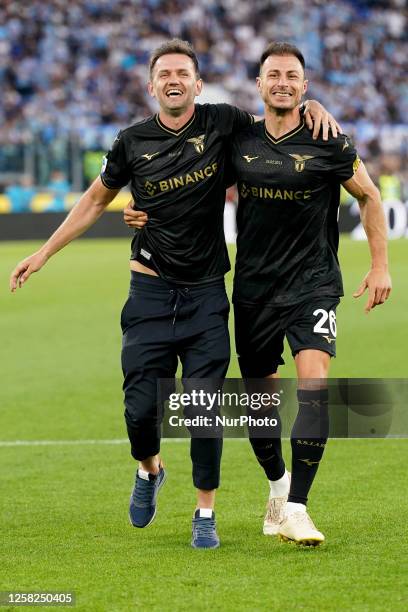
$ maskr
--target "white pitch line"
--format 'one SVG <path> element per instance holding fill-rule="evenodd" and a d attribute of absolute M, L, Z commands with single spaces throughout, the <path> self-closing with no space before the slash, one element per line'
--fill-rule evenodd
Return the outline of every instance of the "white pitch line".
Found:
<path fill-rule="evenodd" d="M 21 447 L 44 446 L 69 446 L 92 445 L 116 445 L 129 444 L 129 439 L 113 439 L 109 440 L 99 439 L 90 439 L 88 440 L 28 440 L 0 441 L 0 447 Z M 187 442 L 189 438 L 181 439 L 175 439 L 163 438 L 161 442 L 168 442 L 168 441 L 180 443 Z"/>
<path fill-rule="evenodd" d="M 9 447 L 28 447 L 51 446 L 70 446 L 103 445 L 121 445 L 129 443 L 128 439 L 92 439 L 88 440 L 28 440 L 0 441 L 0 448 Z M 331 440 L 360 440 L 381 439 L 406 440 L 407 436 L 390 436 L 387 438 L 373 438 L 369 437 L 365 438 L 331 438 Z M 185 443 L 189 441 L 189 438 L 162 438 L 162 442 L 166 442 Z M 228 441 L 237 442 L 247 442 L 247 438 L 224 438 L 224 442 Z M 284 440 L 288 440 L 288 438 L 283 438 Z"/>
<path fill-rule="evenodd" d="M 129 444 L 129 439 L 113 439 L 109 440 L 99 439 L 91 439 L 89 440 L 28 440 L 0 441 L 0 447 L 15 447 L 50 446 L 69 446 L 92 445 L 116 445 Z M 188 442 L 190 438 L 162 438 L 162 442 L 172 442 L 181 443 Z M 230 438 L 235 441 L 241 441 L 246 440 L 246 438 Z"/>
<path fill-rule="evenodd" d="M 0 441 L 0 447 L 39 446 L 49 446 L 82 445 L 112 445 L 123 444 L 129 441 L 125 439 L 119 439 L 105 440 L 99 439 L 101 440 L 24 440 L 4 441 Z"/>

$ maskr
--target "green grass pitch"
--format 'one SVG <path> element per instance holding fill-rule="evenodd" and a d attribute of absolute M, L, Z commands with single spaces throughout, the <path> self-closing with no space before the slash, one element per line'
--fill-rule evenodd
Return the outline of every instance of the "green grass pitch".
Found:
<path fill-rule="evenodd" d="M 33 243 L 5 243 L 0 246 L 0 365 L 1 369 L 0 406 L 0 591 L 76 591 L 76 610 L 109 612 L 187 610 L 362 611 L 407 610 L 407 583 L 408 499 L 406 477 L 408 446 L 407 440 L 330 440 L 310 498 L 310 511 L 318 527 L 326 534 L 327 542 L 318 549 L 301 549 L 262 535 L 262 523 L 267 492 L 266 482 L 245 441 L 226 440 L 217 510 L 221 549 L 214 551 L 195 551 L 189 547 L 191 518 L 194 502 L 187 442 L 165 441 L 162 450 L 170 476 L 160 496 L 158 516 L 147 530 L 132 530 L 127 521 L 127 504 L 135 470 L 126 444 L 74 444 L 82 440 L 116 440 L 126 438 L 122 415 L 119 312 L 127 294 L 129 243 L 122 240 L 77 241 L 55 257 L 15 295 L 7 293 L 8 274 L 18 261 L 39 246 Z M 408 320 L 408 241 L 396 241 L 389 244 L 394 290 L 388 303 L 365 316 L 363 310 L 366 297 L 357 301 L 350 297 L 368 268 L 368 245 L 343 239 L 340 251 L 346 294 L 338 311 L 338 358 L 333 361 L 331 375 L 341 377 L 407 377 L 406 343 Z M 15 441 L 73 441 L 73 444 L 18 446 Z M 293 363 L 287 351 L 282 376 L 294 376 Z M 239 376 L 235 356 L 231 362 L 230 376 Z"/>

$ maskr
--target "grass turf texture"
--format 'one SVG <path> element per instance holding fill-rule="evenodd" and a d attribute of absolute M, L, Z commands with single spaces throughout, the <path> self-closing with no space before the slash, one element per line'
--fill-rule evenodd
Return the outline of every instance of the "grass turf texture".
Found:
<path fill-rule="evenodd" d="M 107 611 L 187 609 L 244 610 L 406 610 L 406 573 L 407 509 L 406 474 L 408 443 L 404 440 L 332 440 L 311 494 L 310 513 L 327 537 L 327 543 L 318 550 L 301 549 L 261 535 L 267 487 L 246 441 L 226 441 L 217 516 L 222 544 L 218 551 L 195 551 L 189 548 L 191 517 L 194 503 L 187 443 L 165 442 L 162 452 L 169 468 L 169 479 L 161 493 L 159 511 L 155 523 L 145 531 L 130 528 L 125 511 L 135 470 L 126 445 L 98 446 L 0 447 L 1 475 L 1 506 L 0 590 L 76 590 L 78 611 Z M 71 440 L 124 438 L 121 390 L 119 313 L 127 292 L 127 241 L 78 241 L 59 254 L 15 296 L 7 294 L 7 275 L 17 261 L 38 247 L 35 243 L 8 243 L 0 246 L 1 343 L 0 436 L 1 440 Z M 363 298 L 356 302 L 350 297 L 368 268 L 367 244 L 342 240 L 341 255 L 346 294 L 338 313 L 338 356 L 331 369 L 332 376 L 406 377 L 406 347 L 402 340 L 408 321 L 408 280 L 404 269 L 408 251 L 408 241 L 397 241 L 390 244 L 391 264 L 395 288 L 389 303 L 365 317 Z M 295 374 L 290 354 L 286 353 L 287 365 L 281 370 L 284 377 Z M 238 376 L 235 356 L 228 374 Z"/>

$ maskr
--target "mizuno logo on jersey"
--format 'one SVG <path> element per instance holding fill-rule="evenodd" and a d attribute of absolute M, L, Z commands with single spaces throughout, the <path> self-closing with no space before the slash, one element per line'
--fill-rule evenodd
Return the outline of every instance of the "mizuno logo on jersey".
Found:
<path fill-rule="evenodd" d="M 259 156 L 250 157 L 249 155 L 244 155 L 243 158 L 249 163 L 253 161 L 254 160 L 259 158 Z"/>
<path fill-rule="evenodd" d="M 196 151 L 201 154 L 204 152 L 204 142 L 205 134 L 200 135 L 200 136 L 188 139 L 187 142 L 191 143 L 193 144 Z"/>
<path fill-rule="evenodd" d="M 304 170 L 306 161 L 314 158 L 316 156 L 312 156 L 308 155 L 303 156 L 296 154 L 289 154 L 291 157 L 295 159 L 295 169 L 297 172 L 301 172 Z"/>
<path fill-rule="evenodd" d="M 158 152 L 150 154 L 148 152 L 140 157 L 147 159 L 149 161 L 151 161 L 152 158 L 159 154 L 159 152 Z"/>
<path fill-rule="evenodd" d="M 329 344 L 330 344 L 335 341 L 335 338 L 331 338 L 328 336 L 323 336 L 323 338 L 325 338 Z"/>

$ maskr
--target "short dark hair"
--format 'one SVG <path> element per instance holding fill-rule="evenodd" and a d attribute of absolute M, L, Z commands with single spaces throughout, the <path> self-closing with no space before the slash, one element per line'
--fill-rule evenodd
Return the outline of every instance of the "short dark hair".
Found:
<path fill-rule="evenodd" d="M 291 55 L 296 57 L 300 62 L 304 71 L 305 71 L 305 62 L 304 57 L 300 50 L 295 46 L 289 43 L 285 42 L 270 42 L 263 52 L 260 59 L 260 73 L 264 63 L 268 57 L 273 55 L 282 56 L 286 56 Z"/>
<path fill-rule="evenodd" d="M 188 56 L 193 62 L 197 78 L 200 78 L 198 60 L 192 45 L 187 41 L 182 40 L 178 38 L 174 38 L 164 43 L 153 51 L 150 57 L 149 66 L 149 75 L 152 77 L 154 67 L 157 61 L 161 56 L 169 54 L 179 54 Z"/>

